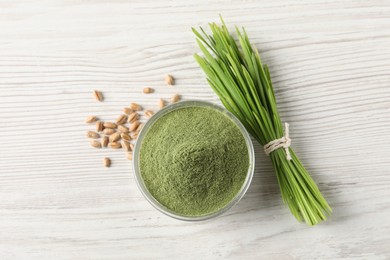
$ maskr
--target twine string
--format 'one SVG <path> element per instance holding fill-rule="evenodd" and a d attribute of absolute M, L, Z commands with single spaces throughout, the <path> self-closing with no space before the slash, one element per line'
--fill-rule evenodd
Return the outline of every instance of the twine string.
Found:
<path fill-rule="evenodd" d="M 281 148 L 285 149 L 287 160 L 292 160 L 290 153 L 289 148 L 291 145 L 291 140 L 289 137 L 289 124 L 287 123 L 285 123 L 285 131 L 284 129 L 285 135 L 281 138 L 277 139 L 270 142 L 264 146 L 264 150 L 265 152 L 268 156 L 274 151 Z"/>

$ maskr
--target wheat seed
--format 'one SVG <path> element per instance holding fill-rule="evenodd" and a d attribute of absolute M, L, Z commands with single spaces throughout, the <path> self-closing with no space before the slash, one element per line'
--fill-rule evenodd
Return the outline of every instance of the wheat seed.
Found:
<path fill-rule="evenodd" d="M 132 113 L 134 111 L 130 108 L 127 107 L 123 108 L 123 113 L 127 114 L 128 115 Z"/>
<path fill-rule="evenodd" d="M 85 123 L 93 123 L 97 121 L 98 120 L 96 116 L 88 116 L 85 121 Z"/>
<path fill-rule="evenodd" d="M 121 136 L 119 132 L 117 132 L 115 133 L 111 135 L 110 134 L 109 141 L 111 143 L 112 143 L 117 141 L 121 139 Z"/>
<path fill-rule="evenodd" d="M 87 135 L 88 138 L 96 139 L 100 137 L 101 136 L 97 133 L 93 131 L 88 131 L 86 135 Z"/>
<path fill-rule="evenodd" d="M 120 145 L 122 144 L 117 142 L 112 142 L 108 144 L 110 145 L 109 146 L 113 149 L 119 149 L 123 146 Z"/>
<path fill-rule="evenodd" d="M 111 162 L 110 158 L 106 157 L 105 159 L 104 157 L 103 163 L 105 167 L 110 167 L 111 166 Z"/>
<path fill-rule="evenodd" d="M 90 143 L 91 146 L 95 148 L 101 148 L 101 143 L 99 141 L 95 140 L 91 140 Z"/>
<path fill-rule="evenodd" d="M 124 140 L 122 140 L 122 146 L 127 152 L 131 151 L 130 144 Z"/>
<path fill-rule="evenodd" d="M 145 116 L 148 118 L 150 118 L 154 113 L 154 112 L 150 110 L 146 110 L 145 112 Z"/>
<path fill-rule="evenodd" d="M 106 127 L 103 131 L 104 134 L 107 135 L 111 135 L 115 133 L 115 129 L 107 128 Z"/>
<path fill-rule="evenodd" d="M 107 136 L 103 136 L 105 137 L 102 137 L 101 144 L 102 147 L 107 147 L 107 146 L 109 142 L 109 138 Z"/>
<path fill-rule="evenodd" d="M 98 132 L 102 132 L 104 128 L 104 123 L 102 121 L 98 121 L 97 123 L 96 121 L 96 131 Z"/>
<path fill-rule="evenodd" d="M 131 131 L 135 131 L 139 125 L 139 122 L 138 121 L 134 121 L 130 126 L 129 129 Z"/>
<path fill-rule="evenodd" d="M 140 123 L 136 129 L 137 132 L 140 132 L 144 125 L 143 123 Z"/>
<path fill-rule="evenodd" d="M 174 80 L 173 76 L 168 74 L 168 75 L 165 76 L 165 81 L 167 85 L 174 85 Z"/>
<path fill-rule="evenodd" d="M 128 116 L 128 121 L 129 123 L 133 123 L 135 121 L 139 118 L 139 114 L 135 112 L 134 112 Z"/>
<path fill-rule="evenodd" d="M 121 136 L 122 139 L 128 142 L 131 141 L 132 138 L 131 138 L 129 134 L 125 133 L 122 133 Z"/>
<path fill-rule="evenodd" d="M 125 126 L 121 125 L 119 125 L 118 128 L 119 131 L 123 133 L 128 133 L 129 132 L 129 128 Z"/>
<path fill-rule="evenodd" d="M 161 110 L 165 105 L 165 103 L 163 99 L 161 97 L 158 102 L 158 105 Z"/>
<path fill-rule="evenodd" d="M 127 119 L 127 116 L 123 114 L 119 116 L 116 121 L 116 124 L 120 125 L 125 123 Z"/>
<path fill-rule="evenodd" d="M 104 98 L 103 97 L 102 92 L 98 91 L 99 90 L 94 90 L 93 95 L 96 100 L 100 102 L 102 102 Z"/>
<path fill-rule="evenodd" d="M 106 128 L 116 129 L 117 127 L 118 126 L 114 123 L 110 122 L 105 122 L 104 125 L 105 129 Z"/>
<path fill-rule="evenodd" d="M 130 135 L 132 139 L 136 139 L 137 138 L 139 133 L 137 132 L 132 132 L 134 133 L 130 133 L 132 134 Z"/>
<path fill-rule="evenodd" d="M 155 92 L 154 91 L 154 89 L 149 87 L 145 87 L 143 90 L 143 93 L 148 94 Z"/>
<path fill-rule="evenodd" d="M 135 103 L 131 103 L 130 106 L 131 109 L 137 111 L 143 110 L 142 109 L 142 108 L 139 104 Z"/>
<path fill-rule="evenodd" d="M 176 95 L 172 96 L 171 101 L 173 103 L 175 103 L 179 101 L 180 99 L 180 95 L 178 94 L 174 94 Z"/>

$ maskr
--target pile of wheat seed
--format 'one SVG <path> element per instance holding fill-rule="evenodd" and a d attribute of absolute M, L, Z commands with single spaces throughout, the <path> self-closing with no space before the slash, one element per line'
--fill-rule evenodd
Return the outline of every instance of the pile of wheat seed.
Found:
<path fill-rule="evenodd" d="M 94 115 L 86 117 L 85 123 L 90 124 L 95 124 L 95 131 L 88 131 L 86 135 L 90 141 L 90 145 L 95 148 L 100 148 L 123 149 L 125 152 L 128 159 L 132 161 L 134 145 L 140 131 L 144 124 L 139 121 L 141 117 L 142 106 L 136 103 L 131 103 L 129 107 L 123 108 L 122 113 L 114 122 L 104 122 Z M 97 90 L 94 90 L 93 95 L 96 100 L 100 102 L 104 101 L 103 93 Z M 165 75 L 165 81 L 167 85 L 174 85 L 174 78 L 170 75 Z M 111 159 L 105 156 L 103 163 L 105 167 L 111 167 Z M 180 99 L 180 94 L 174 94 L 171 99 L 171 103 L 177 103 Z M 144 117 L 149 118 L 155 113 L 151 110 L 144 110 Z M 142 93 L 149 94 L 154 93 L 154 89 L 149 87 L 145 87 Z M 158 101 L 158 105 L 161 110 L 167 103 L 166 101 L 160 98 Z"/>

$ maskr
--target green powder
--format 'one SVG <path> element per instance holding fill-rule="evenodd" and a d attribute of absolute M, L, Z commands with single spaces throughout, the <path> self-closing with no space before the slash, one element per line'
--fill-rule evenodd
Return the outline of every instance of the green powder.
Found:
<path fill-rule="evenodd" d="M 229 117 L 214 109 L 205 107 L 188 107 L 172 111 L 157 120 L 147 132 L 141 145 L 140 154 L 140 171 L 146 187 L 155 199 L 172 211 L 184 216 L 199 216 L 208 214 L 216 211 L 227 205 L 239 192 L 244 182 L 249 166 L 249 158 L 248 149 L 244 137 L 237 126 Z"/>

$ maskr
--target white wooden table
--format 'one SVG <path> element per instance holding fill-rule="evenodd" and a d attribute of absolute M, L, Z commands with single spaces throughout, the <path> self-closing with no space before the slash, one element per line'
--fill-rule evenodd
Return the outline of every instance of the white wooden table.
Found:
<path fill-rule="evenodd" d="M 0 119 L 1 123 L 0 148 L 0 259 L 294 259 L 390 259 L 390 2 L 378 0 L 270 1 L 178 1 L 96 1 L 76 0 L 72 1 L 0 1 Z M 84 135 L 91 128 L 83 122 L 86 116 L 95 114 L 106 120 L 113 120 L 132 100 L 152 109 L 157 109 L 156 100 L 161 97 L 166 98 L 177 92 L 182 94 L 184 99 L 199 99 L 218 102 L 192 57 L 197 50 L 190 28 L 218 20 L 220 12 L 232 29 L 234 24 L 245 26 L 252 40 L 261 51 L 264 60 L 270 66 L 282 119 L 290 123 L 294 148 L 317 182 L 335 212 L 329 221 L 311 228 L 295 220 L 281 201 L 280 192 L 270 163 L 259 145 L 255 145 L 257 162 L 254 180 L 247 194 L 239 204 L 223 216 L 205 223 L 186 223 L 171 219 L 152 208 L 137 189 L 131 166 L 121 151 L 91 149 Z M 170 72 L 178 79 L 175 88 L 165 87 L 162 77 Z M 96 102 L 90 97 L 93 89 L 101 89 L 106 97 L 103 103 Z M 102 168 L 102 159 L 106 155 L 113 159 L 112 168 Z M 144 95 L 140 92 L 145 85 L 156 88 L 156 94 Z"/>

